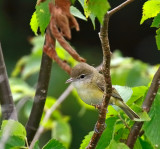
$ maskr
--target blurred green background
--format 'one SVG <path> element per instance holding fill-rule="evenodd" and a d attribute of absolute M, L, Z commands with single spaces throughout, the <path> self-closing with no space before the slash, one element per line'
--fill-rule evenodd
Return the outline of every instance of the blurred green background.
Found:
<path fill-rule="evenodd" d="M 11 78 L 11 85 L 14 97 L 16 103 L 21 100 L 27 97 L 26 103 L 20 111 L 19 118 L 20 122 L 25 125 L 30 111 L 38 74 L 41 56 L 41 50 L 43 43 L 43 38 L 33 39 L 34 35 L 31 30 L 29 25 L 30 19 L 35 8 L 36 1 L 28 0 L 18 1 L 2 0 L 0 2 L 0 40 L 2 47 L 8 73 Z M 150 27 L 151 21 L 146 21 L 143 26 L 139 23 L 141 18 L 143 1 L 136 1 L 120 11 L 111 18 L 109 26 L 109 36 L 111 48 L 114 52 L 111 67 L 112 79 L 112 83 L 117 85 L 130 86 L 128 87 L 148 85 L 155 70 L 156 69 L 149 64 L 158 64 L 160 59 L 160 54 L 157 49 L 154 36 L 155 36 L 155 29 Z M 93 130 L 98 114 L 94 108 L 89 108 L 82 104 L 75 93 L 68 97 L 54 114 L 51 120 L 58 122 L 62 120 L 67 123 L 66 127 L 69 129 L 69 133 L 65 137 L 69 137 L 72 138 L 70 148 L 74 149 L 78 148 L 83 138 L 89 131 Z M 100 41 L 98 36 L 99 28 L 99 23 L 96 21 L 96 30 L 94 30 L 90 20 L 87 22 L 78 19 L 80 26 L 80 33 L 73 30 L 72 35 L 71 45 L 75 47 L 79 54 L 85 58 L 89 64 L 96 66 L 100 64 L 102 60 L 102 55 Z M 69 77 L 55 62 L 53 65 L 51 78 L 48 95 L 51 96 L 51 100 L 55 102 L 56 98 L 58 98 L 67 86 L 65 82 Z M 47 141 L 51 135 L 54 136 L 53 132 L 56 127 L 56 123 L 52 122 L 47 125 L 53 125 L 52 128 L 47 128 L 47 131 L 42 136 L 42 141 L 39 143 L 43 144 Z M 124 1 L 120 0 L 118 1 L 111 1 L 112 8 Z M 17 62 L 21 57 L 28 55 L 27 60 L 23 57 L 16 67 Z M 80 3 L 76 2 L 75 6 L 82 10 Z M 70 132 L 73 135 L 68 136 Z M 114 50 L 120 49 L 120 51 L 116 51 Z M 20 85 L 19 88 L 15 85 Z M 126 58 L 128 57 L 134 57 L 132 58 Z M 71 63 L 75 63 L 73 60 Z"/>

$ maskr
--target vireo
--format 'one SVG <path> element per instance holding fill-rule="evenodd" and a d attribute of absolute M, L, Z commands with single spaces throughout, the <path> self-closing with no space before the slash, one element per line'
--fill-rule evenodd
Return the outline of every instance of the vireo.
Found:
<path fill-rule="evenodd" d="M 105 81 L 103 75 L 98 72 L 95 68 L 85 63 L 80 63 L 73 67 L 73 68 L 71 72 L 71 78 L 66 81 L 66 83 L 72 83 L 73 85 L 76 89 L 81 99 L 87 104 L 92 105 L 96 105 L 101 103 L 103 98 Z M 112 89 L 112 93 L 109 104 L 113 104 L 121 108 L 128 116 L 131 120 L 137 119 L 138 118 L 139 120 L 139 116 L 129 107 L 123 102 L 123 100 L 115 88 Z"/>

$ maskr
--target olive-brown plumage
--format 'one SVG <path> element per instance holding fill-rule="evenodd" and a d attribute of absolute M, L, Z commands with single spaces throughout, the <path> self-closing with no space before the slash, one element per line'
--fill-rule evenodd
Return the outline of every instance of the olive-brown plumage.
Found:
<path fill-rule="evenodd" d="M 98 72 L 95 68 L 85 63 L 80 63 L 73 67 L 71 74 L 71 78 L 66 81 L 66 83 L 70 83 L 71 82 L 76 89 L 81 99 L 86 103 L 90 105 L 94 105 L 99 104 L 101 103 L 103 98 L 105 81 L 103 75 Z M 129 118 L 133 120 L 138 118 L 139 120 L 139 116 L 130 108 L 123 102 L 123 100 L 115 88 L 113 88 L 112 93 L 110 100 L 110 104 L 113 104 L 119 106 L 129 117 Z"/>

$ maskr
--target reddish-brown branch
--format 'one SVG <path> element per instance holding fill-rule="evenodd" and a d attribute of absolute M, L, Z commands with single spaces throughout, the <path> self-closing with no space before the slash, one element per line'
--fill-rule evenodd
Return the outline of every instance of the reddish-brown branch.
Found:
<path fill-rule="evenodd" d="M 147 94 L 142 106 L 142 109 L 147 112 L 149 112 L 153 102 L 157 93 L 158 89 L 160 85 L 160 66 L 155 74 L 150 87 Z M 143 122 L 135 122 L 135 123 L 132 128 L 127 140 L 126 144 L 132 149 L 133 149 L 135 143 L 138 136 L 139 136 L 141 128 L 142 128 Z"/>
<path fill-rule="evenodd" d="M 95 126 L 95 130 L 93 135 L 88 146 L 87 145 L 87 149 L 94 149 L 96 146 L 105 128 L 105 123 L 106 113 L 110 98 L 112 92 L 112 88 L 110 72 L 110 65 L 111 55 L 109 42 L 108 35 L 108 28 L 109 18 L 110 16 L 118 11 L 127 5 L 134 0 L 127 0 L 127 1 L 123 3 L 117 7 L 107 13 L 106 14 L 104 17 L 103 24 L 100 31 L 100 37 L 103 53 L 103 61 L 102 70 L 105 80 L 105 88 L 103 100 L 101 107 L 99 110 L 99 116 L 97 122 Z"/>

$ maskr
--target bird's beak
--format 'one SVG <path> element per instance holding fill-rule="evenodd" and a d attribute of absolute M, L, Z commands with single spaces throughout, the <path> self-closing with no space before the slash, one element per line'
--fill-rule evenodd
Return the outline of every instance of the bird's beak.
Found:
<path fill-rule="evenodd" d="M 69 79 L 64 83 L 69 83 L 73 82 L 73 78 L 71 78 Z"/>

